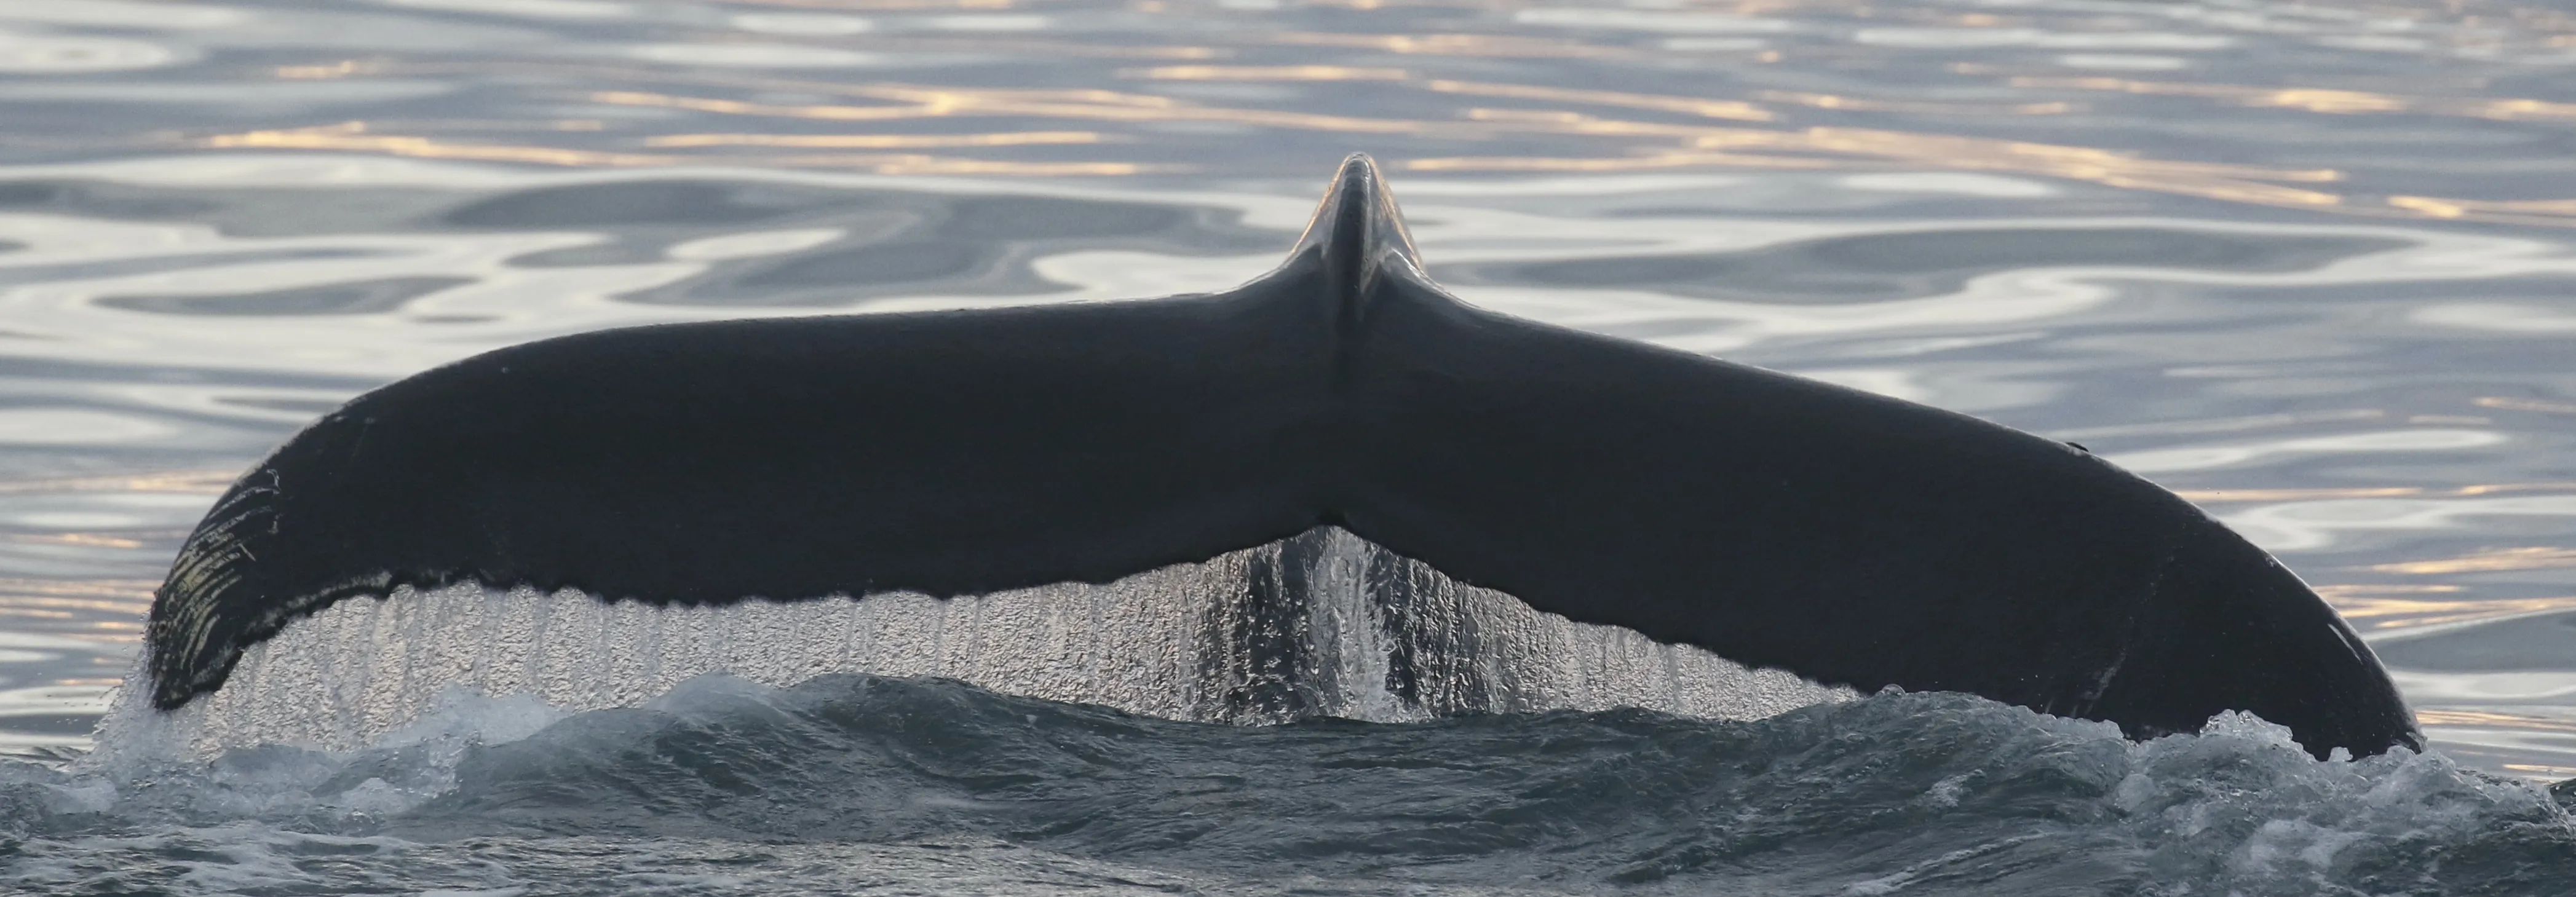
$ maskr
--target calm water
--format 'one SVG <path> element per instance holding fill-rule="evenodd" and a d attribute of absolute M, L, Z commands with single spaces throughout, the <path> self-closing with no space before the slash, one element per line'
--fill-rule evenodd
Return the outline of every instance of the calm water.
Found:
<path fill-rule="evenodd" d="M 2210 508 L 2320 588 L 2388 662 L 2439 753 L 2365 768 L 2293 763 L 2256 727 L 2132 748 L 2091 729 L 1923 696 L 1884 697 L 1751 726 L 1612 714 L 1510 722 L 1219 732 L 875 679 L 783 692 L 717 689 L 664 710 L 585 716 L 514 745 L 363 757 L 265 753 L 163 778 L 161 795 L 12 766 L 0 811 L 19 882 L 61 891 L 642 890 L 1364 890 L 1388 875 L 1429 891 L 1663 886 L 1858 893 L 2113 882 L 2137 892 L 2219 880 L 2255 893 L 2327 888 L 2564 894 L 2576 870 L 2568 817 L 2516 780 L 2576 777 L 2576 79 L 2576 10 L 2517 3 L 1744 2 L 1221 2 L 408 0 L 205 4 L 0 0 L 0 746 L 39 759 L 77 754 L 135 650 L 150 589 L 215 492 L 303 423 L 357 392 L 445 361 L 538 337 L 643 322 L 1131 297 L 1229 287 L 1274 264 L 1342 155 L 1367 150 L 1386 164 L 1434 275 L 1471 303 L 1877 390 L 2082 443 Z M 921 719 L 918 701 L 1047 726 L 958 759 L 849 721 Z M 1298 836 L 1181 837 L 1195 814 L 1272 819 Z M 1614 782 L 1652 797 L 1636 819 L 1548 797 Z M 1904 747 L 1882 761 L 1826 751 L 1835 725 Z M 710 774 L 816 750 L 841 766 Z M 593 759 L 687 754 L 605 772 Z"/>

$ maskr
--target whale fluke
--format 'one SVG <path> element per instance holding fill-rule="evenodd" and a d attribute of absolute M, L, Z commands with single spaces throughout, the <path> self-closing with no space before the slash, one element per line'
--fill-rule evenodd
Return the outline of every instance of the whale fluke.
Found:
<path fill-rule="evenodd" d="M 1515 319 L 1457 302 L 1427 277 L 1376 167 L 1358 155 L 1345 163 L 1287 262 L 1235 291 L 1140 301 L 652 326 L 581 334 L 493 351 L 361 395 L 292 438 L 227 492 L 185 543 L 150 612 L 147 667 L 152 704 L 170 710 L 221 687 L 243 650 L 340 598 L 473 581 L 667 605 L 910 591 L 946 597 L 1073 581 L 1098 583 L 1336 526 L 1462 581 L 1508 593 L 1537 609 L 1859 689 L 1960 690 L 2054 714 L 2114 721 L 2135 737 L 2198 729 L 2215 712 L 2244 709 L 2289 727 L 2312 753 L 2422 745 L 2409 713 L 2371 651 L 2317 596 L 2279 563 L 2178 497 L 2081 450 L 1970 417 L 1719 360 Z"/>

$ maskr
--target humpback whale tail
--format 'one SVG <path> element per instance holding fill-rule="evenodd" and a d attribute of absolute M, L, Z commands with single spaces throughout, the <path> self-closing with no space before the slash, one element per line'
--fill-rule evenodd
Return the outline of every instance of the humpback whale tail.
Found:
<path fill-rule="evenodd" d="M 2421 745 L 2408 711 L 2367 647 L 2319 598 L 2273 559 L 2174 495 L 2079 450 L 1974 418 L 1695 355 L 1517 320 L 1460 303 L 1429 280 L 1375 166 L 1353 156 L 1285 264 L 1234 291 L 1145 301 L 655 326 L 583 334 L 496 350 L 361 395 L 291 439 L 223 496 L 185 544 L 151 611 L 146 668 L 152 705 L 172 710 L 221 687 L 245 649 L 343 598 L 473 582 L 677 606 L 909 592 L 949 598 L 1058 583 L 1103 583 L 1338 526 L 1394 554 L 1577 622 L 1609 625 L 1830 684 L 1971 692 L 2044 712 L 2114 721 L 2135 737 L 2194 730 L 2216 712 L 2244 709 L 2288 726 L 2313 753 Z"/>

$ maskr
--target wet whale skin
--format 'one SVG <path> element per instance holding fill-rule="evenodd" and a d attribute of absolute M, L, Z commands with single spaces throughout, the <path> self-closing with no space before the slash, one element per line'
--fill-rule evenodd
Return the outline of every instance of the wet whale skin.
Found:
<path fill-rule="evenodd" d="M 594 332 L 507 348 L 426 372 L 359 397 L 300 433 L 226 492 L 187 541 L 154 603 L 147 635 L 153 704 L 167 711 L 221 686 L 243 649 L 341 598 L 462 582 L 576 589 L 604 599 L 696 604 L 911 591 L 947 597 L 1064 581 L 1104 582 L 1336 525 L 1461 580 L 1510 593 L 1538 609 L 1856 688 L 1964 691 L 2050 713 L 2114 721 L 2137 738 L 2196 729 L 2215 712 L 2244 709 L 2289 727 L 2312 754 L 2422 746 L 2410 714 L 2370 650 L 2311 590 L 2269 556 L 2173 494 L 2075 448 L 1962 415 L 1681 352 L 1514 319 L 1458 303 L 1426 277 L 1375 166 L 1356 156 L 1337 175 L 1307 233 L 1276 270 L 1225 294 L 1007 309 L 680 324 Z"/>

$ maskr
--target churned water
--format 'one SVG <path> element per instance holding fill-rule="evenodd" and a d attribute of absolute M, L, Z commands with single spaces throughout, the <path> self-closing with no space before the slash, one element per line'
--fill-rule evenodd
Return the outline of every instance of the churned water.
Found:
<path fill-rule="evenodd" d="M 2518 0 L 1779 0 L 245 0 L 0 2 L 0 751 L 0 892 L 41 894 L 1402 892 L 1708 892 L 1762 894 L 2576 894 L 2576 843 L 2548 784 L 2576 775 L 2576 466 L 2576 12 Z M 1433 276 L 1481 306 L 1840 382 L 2075 441 L 2204 505 L 2318 587 L 2382 655 L 2433 742 L 2431 753 L 2316 762 L 2253 719 L 2149 743 L 1956 695 L 1844 695 L 1434 584 L 1392 616 L 1346 589 L 1271 615 L 1197 587 L 1314 570 L 1256 551 L 1122 590 L 1046 592 L 943 605 L 897 596 L 654 617 L 569 596 L 471 589 L 351 604 L 270 646 L 229 706 L 95 727 L 132 660 L 150 590 L 214 493 L 302 424 L 362 390 L 481 350 L 574 331 L 664 321 L 1128 298 L 1233 286 L 1277 262 L 1336 160 L 1356 150 L 1384 163 Z"/>
<path fill-rule="evenodd" d="M 2260 720 L 2222 716 L 2200 734 L 2133 744 L 2108 725 L 2064 720 L 1954 694 L 1892 694 L 1810 707 L 1755 722 L 1715 722 L 1637 710 L 1466 717 L 1401 725 L 1328 720 L 1259 727 L 1178 722 L 983 691 L 949 680 L 832 675 L 780 690 L 720 676 L 694 680 L 642 707 L 563 715 L 531 702 L 455 701 L 382 748 L 337 754 L 282 747 L 236 750 L 207 763 L 129 765 L 74 774 L 17 764 L 0 773 L 0 821 L 11 893 L 334 894 L 1108 893 L 2561 894 L 2576 875 L 2576 836 L 2566 810 L 2532 786 L 2464 770 L 2437 752 L 2320 763 Z"/>

